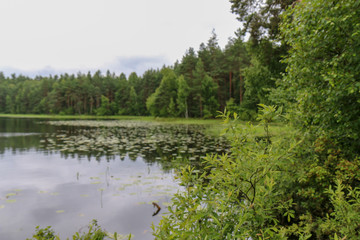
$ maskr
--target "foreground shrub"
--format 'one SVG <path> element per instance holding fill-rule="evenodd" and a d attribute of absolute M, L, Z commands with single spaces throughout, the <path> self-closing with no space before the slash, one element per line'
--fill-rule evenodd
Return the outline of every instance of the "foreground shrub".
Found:
<path fill-rule="evenodd" d="M 308 160 L 303 161 L 299 156 L 303 157 L 307 152 L 299 154 L 309 143 L 305 136 L 294 134 L 292 138 L 285 141 L 273 139 L 269 127 L 270 122 L 280 117 L 280 111 L 274 107 L 261 105 L 260 114 L 258 119 L 265 131 L 265 136 L 254 138 L 255 127 L 249 124 L 244 128 L 237 124 L 237 113 L 231 120 L 229 112 L 223 115 L 225 123 L 229 124 L 227 130 L 232 141 L 231 155 L 220 155 L 207 156 L 204 162 L 205 168 L 199 171 L 189 166 L 182 169 L 178 176 L 186 190 L 175 195 L 173 199 L 173 206 L 169 207 L 169 214 L 162 219 L 159 227 L 153 226 L 154 236 L 158 239 L 358 239 L 360 219 L 360 190 L 346 186 L 338 179 L 336 186 L 317 186 L 318 182 L 307 179 L 306 173 L 309 169 Z M 322 192 L 313 192 L 313 198 L 301 194 L 302 190 L 310 194 L 313 189 L 318 189 Z M 306 181 L 306 188 L 301 182 Z"/>
<path fill-rule="evenodd" d="M 131 234 L 126 236 L 121 235 L 116 233 L 112 234 L 106 231 L 99 226 L 96 220 L 94 220 L 88 225 L 88 229 L 87 231 L 82 233 L 78 232 L 77 232 L 72 236 L 72 240 L 104 240 L 108 239 L 121 240 L 127 239 L 129 240 L 132 238 Z M 54 230 L 52 230 L 50 226 L 49 226 L 45 228 L 40 228 L 40 226 L 36 227 L 36 231 L 32 238 L 26 240 L 60 240 L 59 236 L 55 234 Z"/>

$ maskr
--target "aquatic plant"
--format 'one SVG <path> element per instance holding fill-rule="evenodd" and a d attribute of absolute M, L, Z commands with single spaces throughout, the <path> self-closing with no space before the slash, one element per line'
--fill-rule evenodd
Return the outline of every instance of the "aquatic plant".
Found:
<path fill-rule="evenodd" d="M 64 130 L 60 130 L 54 134 L 45 135 L 41 141 L 41 146 L 49 151 L 57 150 L 66 155 L 70 155 L 74 154 L 98 157 L 119 155 L 124 156 L 128 155 L 132 159 L 139 157 L 143 158 L 148 162 L 178 160 L 187 159 L 191 161 L 199 160 L 206 156 L 207 153 L 224 153 L 228 151 L 229 147 L 227 140 L 223 137 L 215 138 L 204 133 L 205 127 L 197 125 L 161 125 L 157 123 L 134 121 L 108 121 L 75 120 L 71 121 L 50 121 L 45 123 L 57 126 L 66 126 L 70 128 Z"/>
<path fill-rule="evenodd" d="M 116 233 L 116 232 L 112 234 L 101 228 L 98 224 L 97 220 L 94 219 L 88 226 L 88 230 L 87 231 L 82 233 L 79 231 L 75 233 L 72 237 L 73 240 L 107 240 L 105 239 L 123 240 L 128 239 L 128 240 L 132 239 L 132 235 L 131 234 L 127 235 L 123 235 Z M 37 225 L 35 232 L 35 234 L 31 237 L 33 238 L 27 238 L 27 240 L 60 240 L 60 238 L 50 226 L 44 227 L 46 228 L 41 228 Z"/>

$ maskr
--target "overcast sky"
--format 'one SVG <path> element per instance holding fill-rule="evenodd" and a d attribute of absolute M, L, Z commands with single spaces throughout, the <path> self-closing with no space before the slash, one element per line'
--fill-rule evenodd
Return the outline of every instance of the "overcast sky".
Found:
<path fill-rule="evenodd" d="M 83 72 L 108 69 L 118 74 L 122 72 L 128 74 L 134 71 L 141 75 L 148 68 L 160 68 L 163 64 L 172 65 L 178 58 L 180 61 L 186 50 L 190 47 L 197 49 L 202 42 L 206 43 L 210 37 L 213 28 L 218 36 L 220 46 L 224 47 L 228 40 L 240 26 L 235 15 L 230 13 L 230 4 L 228 0 L 0 0 L 0 70 L 7 75 L 14 72 L 32 76 L 37 74 L 46 75 L 51 74 Z"/>

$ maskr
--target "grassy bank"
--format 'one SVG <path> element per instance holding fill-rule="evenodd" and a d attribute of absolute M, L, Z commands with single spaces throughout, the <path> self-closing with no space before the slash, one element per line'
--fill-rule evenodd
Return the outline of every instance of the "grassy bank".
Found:
<path fill-rule="evenodd" d="M 85 115 L 66 115 L 46 114 L 0 114 L 0 118 L 27 118 L 48 119 L 102 119 L 109 119 L 130 120 L 147 120 L 154 119 L 153 117 L 147 116 L 105 116 Z"/>
<path fill-rule="evenodd" d="M 211 125 L 220 125 L 222 120 L 218 119 L 205 119 L 187 118 L 189 119 L 181 118 L 163 118 L 148 116 L 105 116 L 83 115 L 67 115 L 33 114 L 0 114 L 0 118 L 29 118 L 44 119 L 73 120 L 113 120 L 125 120 L 142 121 L 146 121 L 162 123 L 167 124 L 188 124 Z"/>
<path fill-rule="evenodd" d="M 50 119 L 95 119 L 104 120 L 108 119 L 119 120 L 128 120 L 147 121 L 151 121 L 167 123 L 182 124 L 217 124 L 222 121 L 218 119 L 203 119 L 187 118 L 189 119 L 181 118 L 163 118 L 148 116 L 106 116 L 84 115 L 63 115 L 41 114 L 0 114 L 0 117 L 5 118 L 27 118 Z"/>
<path fill-rule="evenodd" d="M 182 124 L 207 125 L 209 126 L 206 130 L 207 133 L 214 136 L 219 136 L 223 130 L 226 126 L 222 124 L 222 119 L 205 119 L 187 118 L 189 119 L 181 118 L 163 118 L 148 116 L 105 116 L 83 115 L 64 115 L 42 114 L 0 114 L 0 118 L 25 118 L 44 119 L 73 120 L 122 120 L 145 121 L 154 122 L 166 124 Z M 271 133 L 275 138 L 285 136 L 292 131 L 291 127 L 283 123 L 272 123 L 271 126 Z M 256 127 L 254 133 L 255 136 L 264 136 L 264 131 L 262 127 Z M 243 123 L 245 126 L 246 122 L 240 122 L 240 127 Z M 254 125 L 258 124 L 255 121 Z"/>

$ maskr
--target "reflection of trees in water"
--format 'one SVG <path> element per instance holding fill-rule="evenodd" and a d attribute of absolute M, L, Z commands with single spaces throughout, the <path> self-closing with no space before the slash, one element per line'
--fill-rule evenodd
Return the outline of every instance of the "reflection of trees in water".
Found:
<path fill-rule="evenodd" d="M 38 149 L 39 145 L 39 140 L 40 142 L 41 136 L 39 135 L 22 135 L 24 136 L 18 135 L 13 136 L 9 135 L 11 136 L 0 136 L 0 154 L 4 154 L 5 151 L 12 151 L 13 154 L 25 152 L 29 150 L 30 149 Z"/>
<path fill-rule="evenodd" d="M 46 124 L 41 124 L 46 121 L 43 119 L 36 119 L 16 118 L 0 118 L 0 133 L 45 133 L 53 131 L 57 128 L 54 126 Z"/>
<path fill-rule="evenodd" d="M 51 132 L 55 130 L 57 126 L 53 126 L 44 124 L 38 124 L 45 120 L 34 119 L 12 118 L 0 118 L 0 154 L 4 154 L 5 150 L 9 150 L 13 152 L 13 154 L 20 153 L 27 151 L 30 149 L 39 149 L 40 134 Z"/>

